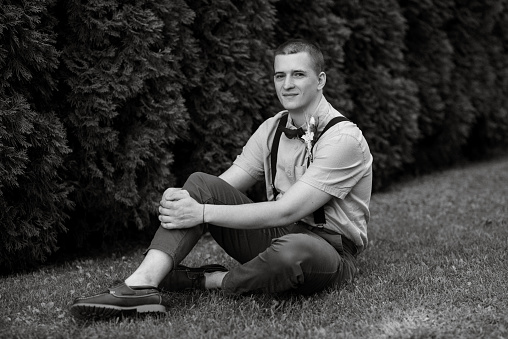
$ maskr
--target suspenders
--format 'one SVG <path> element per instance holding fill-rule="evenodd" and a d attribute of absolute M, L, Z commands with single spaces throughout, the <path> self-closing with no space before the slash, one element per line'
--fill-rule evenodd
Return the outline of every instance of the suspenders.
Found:
<path fill-rule="evenodd" d="M 274 197 L 274 201 L 279 193 L 274 185 L 277 168 L 277 159 L 279 144 L 282 132 L 281 128 L 277 128 L 275 134 L 272 145 L 271 154 L 271 173 L 272 181 L 271 185 L 273 190 Z M 324 210 L 324 206 L 322 206 L 314 212 L 314 222 L 318 225 L 322 225 L 326 223 L 325 215 Z M 323 131 L 315 140 L 314 144 L 329 128 L 338 123 L 344 121 L 348 121 L 348 119 L 344 117 L 335 117 L 326 125 Z M 285 127 L 287 123 L 288 117 L 288 112 L 281 117 L 279 121 L 278 127 L 280 126 Z M 307 166 L 308 168 L 310 164 L 310 159 L 308 159 Z"/>

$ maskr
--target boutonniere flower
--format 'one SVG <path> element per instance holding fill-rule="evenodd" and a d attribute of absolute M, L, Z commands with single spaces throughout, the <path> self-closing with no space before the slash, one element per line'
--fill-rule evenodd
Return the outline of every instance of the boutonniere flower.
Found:
<path fill-rule="evenodd" d="M 314 117 L 311 117 L 309 123 L 306 133 L 302 137 L 306 145 L 307 151 L 307 155 L 311 163 L 313 160 L 312 155 L 312 151 L 315 140 L 316 126 L 315 120 Z"/>

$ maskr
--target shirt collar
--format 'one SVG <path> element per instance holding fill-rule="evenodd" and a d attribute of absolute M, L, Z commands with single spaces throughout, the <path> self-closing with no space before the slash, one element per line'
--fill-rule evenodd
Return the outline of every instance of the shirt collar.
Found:
<path fill-rule="evenodd" d="M 307 118 L 314 117 L 315 118 L 318 133 L 323 131 L 327 123 L 331 118 L 330 105 L 323 94 L 320 101 L 313 114 Z M 289 114 L 287 126 L 291 128 L 297 128 L 300 126 L 294 126 L 293 120 Z M 303 126 L 303 129 L 306 130 L 308 126 Z"/>

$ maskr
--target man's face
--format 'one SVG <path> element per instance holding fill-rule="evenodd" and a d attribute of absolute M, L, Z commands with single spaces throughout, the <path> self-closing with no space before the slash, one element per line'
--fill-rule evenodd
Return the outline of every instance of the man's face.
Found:
<path fill-rule="evenodd" d="M 278 98 L 285 109 L 297 114 L 305 112 L 309 107 L 313 109 L 321 97 L 321 91 L 324 85 L 324 73 L 316 74 L 312 60 L 310 56 L 307 52 L 300 52 L 300 53 L 285 55 L 276 55 L 274 63 L 274 82 Z"/>

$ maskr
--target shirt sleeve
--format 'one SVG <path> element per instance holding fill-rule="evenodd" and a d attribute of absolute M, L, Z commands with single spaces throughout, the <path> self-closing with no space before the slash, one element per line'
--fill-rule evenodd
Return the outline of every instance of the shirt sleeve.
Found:
<path fill-rule="evenodd" d="M 300 180 L 308 184 L 332 195 L 338 198 L 343 199 L 363 176 L 368 168 L 368 160 L 367 158 L 370 153 L 366 151 L 363 138 L 360 131 L 360 136 L 347 133 L 341 133 L 317 142 L 314 151 L 314 159 Z"/>

